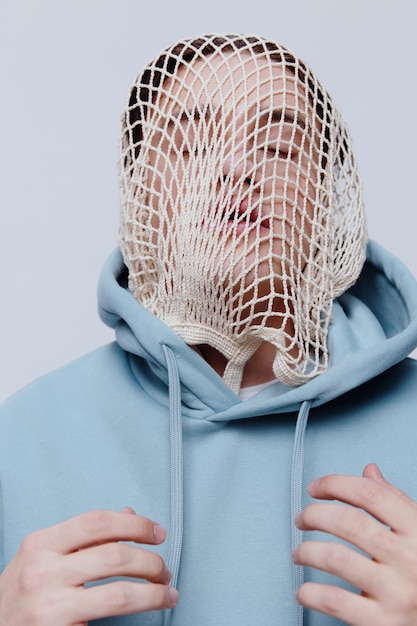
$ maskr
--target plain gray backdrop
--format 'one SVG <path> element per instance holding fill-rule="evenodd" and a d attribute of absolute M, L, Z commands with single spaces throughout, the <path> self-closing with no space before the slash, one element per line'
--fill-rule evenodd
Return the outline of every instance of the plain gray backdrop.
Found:
<path fill-rule="evenodd" d="M 147 0 L 0 0 L 1 127 L 0 244 L 0 401 L 31 380 L 112 339 L 114 334 L 101 323 L 96 312 L 96 284 L 104 259 L 117 244 L 118 198 L 116 163 L 119 118 L 131 83 L 140 69 L 164 47 L 180 38 L 208 32 L 236 32 L 261 34 L 284 43 L 310 64 L 335 98 L 350 126 L 363 178 L 370 236 L 389 248 L 417 274 L 416 235 L 417 131 L 416 32 L 417 12 L 415 0 L 333 0 Z"/>

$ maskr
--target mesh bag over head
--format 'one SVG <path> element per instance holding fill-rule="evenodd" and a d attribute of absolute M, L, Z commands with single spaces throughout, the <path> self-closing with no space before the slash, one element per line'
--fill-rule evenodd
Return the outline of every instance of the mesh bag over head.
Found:
<path fill-rule="evenodd" d="M 366 234 L 361 187 L 348 131 L 330 96 L 307 66 L 281 45 L 255 36 L 211 35 L 183 41 L 167 49 L 144 69 L 134 84 L 123 116 L 119 166 L 122 207 L 119 243 L 129 272 L 129 286 L 138 301 L 176 331 L 189 345 L 210 345 L 228 360 L 223 379 L 234 390 L 239 391 L 244 365 L 264 341 L 270 343 L 276 351 L 272 369 L 277 379 L 290 386 L 301 385 L 328 367 L 327 335 L 333 300 L 356 281 L 365 259 Z"/>

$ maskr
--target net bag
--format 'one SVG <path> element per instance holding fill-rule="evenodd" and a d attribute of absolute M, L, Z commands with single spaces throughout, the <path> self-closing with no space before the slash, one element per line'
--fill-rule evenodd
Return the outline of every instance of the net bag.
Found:
<path fill-rule="evenodd" d="M 227 362 L 223 378 L 234 391 L 239 391 L 244 366 L 264 341 L 274 348 L 273 374 L 279 381 L 297 387 L 326 370 L 329 360 L 327 338 L 333 300 L 356 281 L 365 259 L 366 234 L 361 187 L 349 133 L 330 96 L 307 66 L 281 45 L 258 37 L 235 35 L 209 35 L 180 42 L 162 52 L 136 79 L 123 115 L 119 165 L 121 196 L 120 246 L 129 274 L 129 287 L 139 302 L 178 333 L 189 346 L 208 345 L 222 353 Z"/>

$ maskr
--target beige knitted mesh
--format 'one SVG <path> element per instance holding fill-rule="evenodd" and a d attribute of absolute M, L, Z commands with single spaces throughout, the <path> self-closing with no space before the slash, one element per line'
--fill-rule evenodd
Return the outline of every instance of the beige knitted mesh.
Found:
<path fill-rule="evenodd" d="M 348 130 L 329 95 L 306 65 L 282 46 L 258 37 L 237 35 L 207 36 L 174 44 L 148 65 L 137 79 L 122 118 L 120 173 L 122 205 L 120 241 L 132 292 L 145 307 L 169 325 L 190 345 L 208 344 L 227 357 L 224 381 L 236 392 L 240 387 L 244 365 L 264 341 L 277 348 L 272 370 L 277 379 L 290 386 L 300 385 L 325 370 L 328 365 L 327 337 L 333 299 L 356 281 L 364 260 L 366 238 L 361 188 Z"/>

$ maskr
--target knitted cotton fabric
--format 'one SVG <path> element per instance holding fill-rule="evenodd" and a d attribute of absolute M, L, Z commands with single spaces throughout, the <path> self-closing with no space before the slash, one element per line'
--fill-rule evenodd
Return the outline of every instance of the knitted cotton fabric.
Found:
<path fill-rule="evenodd" d="M 122 119 L 120 151 L 121 224 L 120 244 L 129 275 L 129 286 L 136 299 L 178 333 L 188 345 L 210 345 L 227 358 L 224 380 L 235 392 L 239 390 L 245 364 L 263 342 L 270 342 L 276 351 L 272 370 L 279 381 L 294 387 L 327 370 L 329 358 L 327 340 L 333 300 L 356 281 L 365 258 L 366 233 L 361 186 L 349 133 L 331 97 L 306 65 L 283 46 L 259 37 L 236 35 L 208 35 L 173 44 L 148 65 L 134 83 Z"/>

